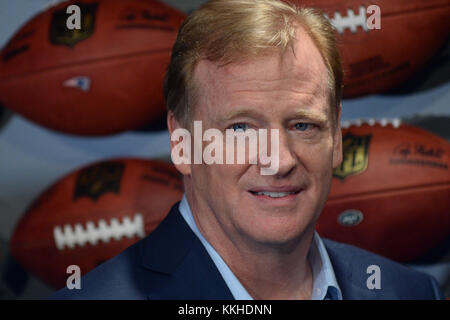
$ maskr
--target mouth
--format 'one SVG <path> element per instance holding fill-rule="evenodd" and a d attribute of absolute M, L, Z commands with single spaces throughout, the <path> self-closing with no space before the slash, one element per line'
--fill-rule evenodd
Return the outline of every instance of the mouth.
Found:
<path fill-rule="evenodd" d="M 280 188 L 266 188 L 249 190 L 249 193 L 258 199 L 263 200 L 289 200 L 293 199 L 302 192 L 302 189 L 297 187 L 282 187 Z"/>

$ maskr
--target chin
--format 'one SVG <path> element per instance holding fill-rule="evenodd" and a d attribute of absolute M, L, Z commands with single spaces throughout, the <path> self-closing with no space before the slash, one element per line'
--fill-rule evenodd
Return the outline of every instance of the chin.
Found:
<path fill-rule="evenodd" d="M 274 245 L 284 245 L 301 240 L 313 227 L 311 228 L 313 217 L 309 220 L 304 216 L 290 217 L 283 216 L 285 217 L 267 217 L 255 219 L 253 222 L 248 225 L 244 226 L 242 232 L 253 239 L 256 242 L 267 245 L 271 244 Z"/>

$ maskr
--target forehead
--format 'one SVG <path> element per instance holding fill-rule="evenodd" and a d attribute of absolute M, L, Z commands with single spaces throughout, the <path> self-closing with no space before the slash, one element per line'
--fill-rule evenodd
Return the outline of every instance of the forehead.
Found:
<path fill-rule="evenodd" d="M 274 94 L 291 93 L 293 97 L 308 99 L 328 99 L 329 90 L 328 81 L 328 73 L 322 57 L 314 42 L 304 29 L 299 27 L 296 33 L 296 39 L 292 48 L 288 47 L 282 56 L 278 50 L 268 51 L 265 55 L 242 62 L 232 63 L 222 67 L 218 63 L 205 60 L 200 60 L 194 72 L 194 81 L 202 96 L 217 100 L 223 95 L 229 99 L 239 96 L 239 92 L 250 92 L 255 91 L 270 92 Z"/>

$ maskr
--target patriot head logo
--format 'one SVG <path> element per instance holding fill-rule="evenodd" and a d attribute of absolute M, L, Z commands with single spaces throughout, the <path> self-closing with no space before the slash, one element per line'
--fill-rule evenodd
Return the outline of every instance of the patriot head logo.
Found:
<path fill-rule="evenodd" d="M 76 88 L 86 92 L 90 90 L 91 81 L 89 77 L 88 77 L 78 76 L 80 77 L 75 77 L 64 81 L 63 86 L 65 87 L 72 88 Z"/>

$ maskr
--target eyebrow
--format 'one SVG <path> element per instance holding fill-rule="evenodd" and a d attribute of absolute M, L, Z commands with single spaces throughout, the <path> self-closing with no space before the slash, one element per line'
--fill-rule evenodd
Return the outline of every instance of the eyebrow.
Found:
<path fill-rule="evenodd" d="M 308 110 L 301 109 L 289 114 L 289 118 L 300 118 L 307 119 L 321 123 L 326 123 L 328 119 L 327 116 L 321 113 Z M 234 119 L 242 117 L 261 117 L 261 113 L 252 109 L 242 109 L 233 111 L 225 115 L 221 120 L 227 122 Z"/>
<path fill-rule="evenodd" d="M 238 109 L 240 110 L 233 111 L 226 114 L 221 120 L 227 122 L 234 119 L 244 117 L 260 117 L 261 115 L 261 113 L 256 111 L 252 109 Z"/>
<path fill-rule="evenodd" d="M 328 119 L 328 118 L 325 114 L 308 110 L 298 110 L 294 112 L 291 117 L 294 118 L 303 118 L 308 119 L 322 123 L 326 123 Z"/>

